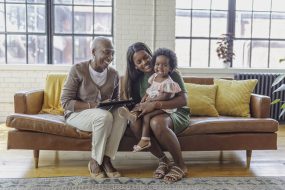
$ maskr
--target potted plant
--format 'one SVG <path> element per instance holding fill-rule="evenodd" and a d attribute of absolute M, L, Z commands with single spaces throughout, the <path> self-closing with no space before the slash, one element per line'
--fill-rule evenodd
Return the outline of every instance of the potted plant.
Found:
<path fill-rule="evenodd" d="M 231 62 L 235 55 L 233 51 L 232 46 L 229 44 L 232 43 L 233 37 L 234 36 L 230 33 L 226 33 L 228 34 L 222 34 L 221 39 L 217 42 L 218 46 L 216 49 L 217 54 L 218 58 L 223 60 L 224 67 L 227 68 L 231 66 Z"/>
<path fill-rule="evenodd" d="M 284 103 L 285 101 L 281 101 L 281 99 L 277 99 L 275 100 L 271 103 L 272 105 L 280 102 L 283 103 L 280 108 L 281 109 L 282 109 L 281 113 L 279 114 L 279 118 L 281 118 L 285 113 L 285 103 Z M 278 76 L 274 81 L 272 85 L 272 87 L 278 84 L 285 78 L 285 74 L 282 74 Z M 275 90 L 274 90 L 273 94 L 274 93 L 281 91 L 284 91 L 285 89 L 285 84 L 283 84 Z M 281 63 L 284 61 L 285 61 L 285 58 L 283 58 L 278 61 Z"/>

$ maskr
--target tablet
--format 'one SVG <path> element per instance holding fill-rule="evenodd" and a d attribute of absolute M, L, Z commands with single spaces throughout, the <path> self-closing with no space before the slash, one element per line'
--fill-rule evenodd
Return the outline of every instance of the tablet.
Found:
<path fill-rule="evenodd" d="M 111 100 L 113 101 L 105 102 L 100 102 L 98 106 L 97 106 L 98 108 L 103 107 L 113 106 L 115 105 L 119 106 L 123 106 L 135 104 L 136 103 L 132 100 Z"/>

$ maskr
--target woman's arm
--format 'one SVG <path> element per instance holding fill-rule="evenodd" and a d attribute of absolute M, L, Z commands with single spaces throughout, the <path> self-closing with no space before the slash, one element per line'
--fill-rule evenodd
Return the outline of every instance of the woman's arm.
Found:
<path fill-rule="evenodd" d="M 173 98 L 169 100 L 164 101 L 146 102 L 140 104 L 140 108 L 138 108 L 142 111 L 142 115 L 147 113 L 151 112 L 156 109 L 170 109 L 179 108 L 187 105 L 187 94 L 183 92 L 180 92 Z"/>

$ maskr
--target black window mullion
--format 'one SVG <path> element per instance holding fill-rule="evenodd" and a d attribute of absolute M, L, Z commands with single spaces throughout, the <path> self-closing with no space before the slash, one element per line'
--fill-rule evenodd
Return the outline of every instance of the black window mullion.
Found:
<path fill-rule="evenodd" d="M 235 26 L 236 10 L 236 0 L 229 0 L 228 3 L 228 8 L 227 25 L 227 32 L 229 35 L 230 33 L 232 37 L 230 38 L 229 45 L 229 50 L 232 51 L 228 53 L 233 53 L 233 47 L 234 43 L 233 42 L 235 35 Z M 234 66 L 233 65 L 233 60 L 231 55 L 230 63 L 230 67 Z"/>
<path fill-rule="evenodd" d="M 189 67 L 191 67 L 192 63 L 192 38 L 191 40 L 192 34 L 192 29 L 193 15 L 193 1 L 191 1 L 191 5 L 190 8 L 191 6 L 190 11 L 191 11 L 190 14 L 191 15 L 190 20 L 190 37 L 189 42 L 190 40 L 190 45 L 189 52 L 190 50 L 189 55 Z"/>
<path fill-rule="evenodd" d="M 267 64 L 267 68 L 270 68 L 270 58 L 271 54 L 270 56 L 271 48 L 271 30 L 272 16 L 272 0 L 271 0 L 270 5 L 270 13 L 269 28 L 269 34 L 268 38 L 269 36 L 268 45 L 268 58 L 267 62 L 268 60 Z"/>
<path fill-rule="evenodd" d="M 253 10 L 254 0 L 252 2 L 251 17 L 251 32 L 250 39 L 251 37 L 250 45 L 250 49 L 249 53 L 250 51 L 249 56 L 250 56 L 249 61 L 250 59 L 249 64 L 249 68 L 251 68 L 252 54 L 252 46 L 253 42 L 252 38 L 253 30 L 253 14 L 254 16 Z"/>
<path fill-rule="evenodd" d="M 30 63 L 29 62 L 28 56 L 29 58 L 28 53 L 29 53 L 28 50 L 28 5 L 29 4 L 25 3 L 26 18 L 26 23 L 25 21 L 26 25 L 26 35 L 25 33 L 26 39 L 25 38 L 26 44 L 25 46 L 26 48 L 26 64 Z"/>
<path fill-rule="evenodd" d="M 209 32 L 208 47 L 208 67 L 210 67 L 210 58 L 211 44 L 211 31 L 212 17 L 212 0 L 210 2 L 210 8 L 209 12 L 210 10 L 209 19 Z"/>
<path fill-rule="evenodd" d="M 54 8 L 53 4 L 53 0 L 46 0 L 46 24 L 47 46 L 47 64 L 53 64 L 53 30 L 53 22 L 54 18 L 53 14 Z"/>
<path fill-rule="evenodd" d="M 72 66 L 74 63 L 74 55 L 75 57 L 74 52 L 74 43 L 75 45 L 74 40 L 74 0 L 72 0 L 72 34 L 71 32 L 72 38 L 72 53 L 71 51 L 72 55 Z"/>

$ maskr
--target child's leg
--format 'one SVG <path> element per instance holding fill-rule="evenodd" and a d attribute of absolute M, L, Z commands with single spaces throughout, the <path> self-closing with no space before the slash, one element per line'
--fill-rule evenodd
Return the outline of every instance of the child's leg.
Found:
<path fill-rule="evenodd" d="M 155 110 L 155 111 L 148 113 L 145 115 L 143 117 L 142 135 L 141 139 L 138 144 L 134 146 L 134 152 L 137 152 L 150 147 L 151 146 L 150 137 L 150 122 L 151 118 L 155 116 L 156 115 L 160 114 L 165 113 L 164 111 L 160 110 Z"/>

